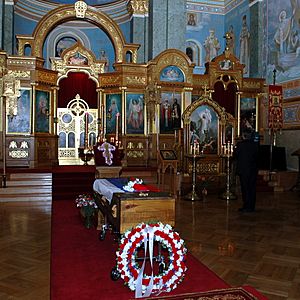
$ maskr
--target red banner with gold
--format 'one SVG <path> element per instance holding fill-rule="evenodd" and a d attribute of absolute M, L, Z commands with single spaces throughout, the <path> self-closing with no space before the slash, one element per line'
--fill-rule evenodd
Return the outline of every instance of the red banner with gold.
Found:
<path fill-rule="evenodd" d="M 283 127 L 283 108 L 282 110 L 283 103 L 283 99 L 282 86 L 274 85 L 269 85 L 269 101 L 268 122 L 268 127 L 271 129 L 279 129 Z"/>

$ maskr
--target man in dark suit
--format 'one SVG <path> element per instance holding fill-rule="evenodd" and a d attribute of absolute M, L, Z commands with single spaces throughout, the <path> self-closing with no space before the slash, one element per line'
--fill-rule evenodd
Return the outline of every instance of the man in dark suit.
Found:
<path fill-rule="evenodd" d="M 244 131 L 242 140 L 238 142 L 236 148 L 234 152 L 234 157 L 236 160 L 236 174 L 239 176 L 242 195 L 243 205 L 238 211 L 245 212 L 251 212 L 255 211 L 256 195 L 256 182 L 258 170 L 257 165 L 258 152 L 259 148 L 259 143 L 253 139 L 253 135 L 251 131 Z"/>

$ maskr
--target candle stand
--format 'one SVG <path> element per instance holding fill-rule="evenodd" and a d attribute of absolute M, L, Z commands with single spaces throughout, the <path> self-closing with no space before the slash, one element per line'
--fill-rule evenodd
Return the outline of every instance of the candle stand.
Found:
<path fill-rule="evenodd" d="M 231 173 L 230 162 L 232 158 L 233 154 L 233 145 L 230 143 L 226 143 L 228 144 L 224 144 L 222 148 L 223 150 L 223 154 L 221 157 L 225 159 L 226 159 L 226 189 L 221 195 L 221 199 L 227 200 L 227 202 L 230 200 L 234 200 L 238 197 L 231 191 L 231 184 L 230 175 Z"/>
<path fill-rule="evenodd" d="M 84 162 L 84 165 L 88 165 L 88 162 L 94 157 L 94 153 L 93 149 L 85 148 L 78 148 L 79 154 L 80 159 Z"/>
<path fill-rule="evenodd" d="M 187 158 L 192 161 L 192 189 L 184 198 L 184 200 L 194 201 L 198 201 L 203 199 L 202 198 L 196 194 L 196 175 L 197 171 L 196 168 L 196 164 L 199 159 L 205 157 L 202 155 L 197 154 L 193 153 L 195 154 L 192 154 L 186 155 Z"/>

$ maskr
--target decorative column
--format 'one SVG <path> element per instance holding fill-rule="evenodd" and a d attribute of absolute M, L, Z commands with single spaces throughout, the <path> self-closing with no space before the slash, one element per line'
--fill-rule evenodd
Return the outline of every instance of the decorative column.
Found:
<path fill-rule="evenodd" d="M 31 83 L 32 89 L 32 97 L 31 114 L 31 133 L 35 132 L 35 107 L 36 103 L 35 105 L 36 93 L 36 86 L 37 84 L 35 83 Z"/>
<path fill-rule="evenodd" d="M 185 52 L 186 21 L 186 0 L 149 0 L 149 53 L 148 58 L 151 59 L 153 58 L 163 51 L 172 48 L 177 49 Z M 177 20 L 173 22 L 169 20 Z"/>
<path fill-rule="evenodd" d="M 1 42 L 0 47 L 4 50 L 9 54 L 14 54 L 14 42 L 13 44 L 14 38 L 14 33 L 13 28 L 14 24 L 14 1 L 10 0 L 8 0 L 4 1 L 5 4 L 3 5 L 1 10 L 2 12 L 1 17 L 2 15 L 2 22 L 3 28 L 1 33 L 2 38 Z"/>
<path fill-rule="evenodd" d="M 122 119 L 121 124 L 123 125 L 121 129 L 122 129 L 121 131 L 121 135 L 124 135 L 125 133 L 125 127 L 124 125 L 126 121 L 125 109 L 126 105 L 126 93 L 127 87 L 120 87 L 119 89 L 121 90 L 122 94 L 122 110 L 121 121 Z"/>
<path fill-rule="evenodd" d="M 57 135 L 57 126 L 58 122 L 57 109 L 57 92 L 59 89 L 59 87 L 57 86 L 53 87 L 52 86 L 53 94 L 53 124 L 54 126 L 53 131 L 54 135 Z"/>
<path fill-rule="evenodd" d="M 128 4 L 128 10 L 132 15 L 131 23 L 132 27 L 132 39 L 131 43 L 140 44 L 139 50 L 137 54 L 137 63 L 143 63 L 148 61 L 148 4 L 149 0 L 131 0 Z"/>
<path fill-rule="evenodd" d="M 97 112 L 98 116 L 97 119 L 98 131 L 97 142 L 101 142 L 103 140 L 104 136 L 104 126 L 103 128 L 104 122 L 104 105 L 103 93 L 104 90 L 100 88 L 97 88 L 97 97 L 98 95 L 97 104 Z"/>
<path fill-rule="evenodd" d="M 236 93 L 237 95 L 237 136 L 240 136 L 240 110 L 241 96 L 242 92 L 238 92 Z"/>
<path fill-rule="evenodd" d="M 261 61 L 264 56 L 263 49 L 264 49 L 263 45 L 268 43 L 263 39 L 266 39 L 268 35 L 267 32 L 267 27 L 264 23 L 264 5 L 263 1 L 258 1 L 256 0 L 249 4 L 250 10 L 250 36 L 256 38 L 250 38 L 250 46 L 249 53 L 251 53 L 249 62 L 250 70 L 249 77 L 254 77 L 259 78 L 264 77 L 263 65 L 264 65 Z"/>

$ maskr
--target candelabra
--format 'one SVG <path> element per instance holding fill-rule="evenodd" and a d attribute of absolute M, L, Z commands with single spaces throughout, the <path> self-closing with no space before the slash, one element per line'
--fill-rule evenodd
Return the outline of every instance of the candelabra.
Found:
<path fill-rule="evenodd" d="M 231 200 L 233 200 L 237 198 L 235 194 L 231 191 L 231 184 L 230 175 L 231 173 L 230 162 L 233 155 L 233 144 L 230 143 L 230 142 L 226 142 L 228 143 L 222 145 L 222 156 L 225 160 L 226 158 L 226 190 L 221 194 L 221 198 L 228 201 Z"/>
<path fill-rule="evenodd" d="M 185 200 L 196 201 L 201 200 L 201 198 L 197 195 L 196 190 L 196 172 L 197 174 L 196 166 L 197 160 L 203 157 L 203 156 L 202 152 L 201 155 L 199 149 L 200 151 L 199 144 L 197 143 L 193 143 L 193 145 L 191 145 L 190 152 L 190 154 L 186 155 L 188 159 L 192 161 L 192 191 L 186 195 Z"/>

